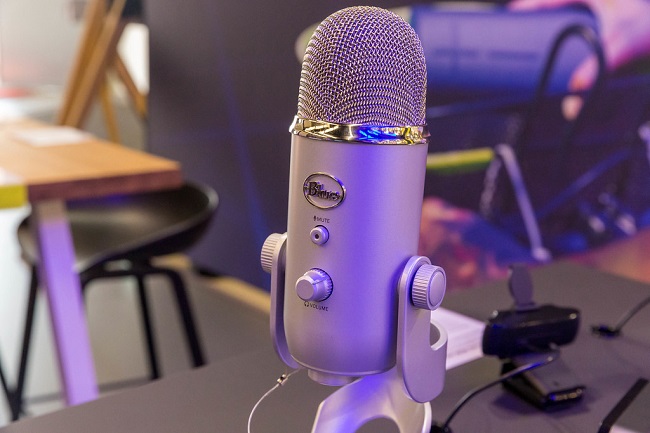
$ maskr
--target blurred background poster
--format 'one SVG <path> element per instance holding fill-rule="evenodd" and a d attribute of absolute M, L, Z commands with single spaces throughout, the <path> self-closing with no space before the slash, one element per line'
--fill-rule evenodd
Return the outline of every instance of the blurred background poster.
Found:
<path fill-rule="evenodd" d="M 559 5 L 489 3 L 420 3 L 381 1 L 371 4 L 392 9 L 409 20 L 422 40 L 428 67 L 428 121 L 431 132 L 431 154 L 508 145 L 521 172 L 541 238 L 541 246 L 554 258 L 588 249 L 632 233 L 648 223 L 648 165 L 645 140 L 638 134 L 647 119 L 649 80 L 644 53 L 620 65 L 597 64 L 599 50 L 609 53 L 604 43 L 602 9 L 586 3 Z M 264 287 L 267 279 L 256 266 L 260 247 L 268 233 L 285 231 L 289 162 L 289 136 L 287 129 L 296 110 L 301 54 L 315 24 L 340 8 L 353 5 L 344 1 L 310 4 L 289 0 L 271 5 L 260 0 L 226 3 L 191 0 L 181 6 L 170 0 L 159 0 L 146 3 L 151 42 L 151 150 L 184 162 L 191 175 L 212 184 L 221 192 L 223 207 L 210 239 L 194 252 L 197 264 L 224 270 Z M 429 171 L 423 215 L 421 251 L 450 271 L 450 285 L 471 285 L 483 276 L 502 275 L 504 264 L 512 260 L 537 261 L 510 176 L 500 157 L 469 166 Z M 592 81 L 577 82 L 574 73 L 585 62 L 593 62 Z M 638 7 L 633 0 L 616 4 L 617 11 Z M 633 18 L 644 17 L 631 9 Z M 630 31 L 639 27 L 622 24 Z"/>

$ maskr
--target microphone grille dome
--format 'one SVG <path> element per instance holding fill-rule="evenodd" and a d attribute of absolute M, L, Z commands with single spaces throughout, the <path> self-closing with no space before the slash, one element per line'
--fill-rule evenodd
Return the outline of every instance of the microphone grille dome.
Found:
<path fill-rule="evenodd" d="M 343 9 L 329 16 L 317 27 L 308 44 L 302 66 L 299 92 L 297 117 L 340 124 L 353 124 L 387 126 L 412 126 L 425 124 L 426 100 L 426 64 L 420 40 L 411 26 L 395 13 L 377 7 L 360 6 Z"/>

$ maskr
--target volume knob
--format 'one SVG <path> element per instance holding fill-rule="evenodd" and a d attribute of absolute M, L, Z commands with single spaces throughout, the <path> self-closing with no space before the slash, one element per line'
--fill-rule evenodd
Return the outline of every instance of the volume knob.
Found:
<path fill-rule="evenodd" d="M 332 281 L 329 275 L 324 271 L 317 268 L 312 268 L 297 280 L 295 287 L 297 295 L 304 301 L 309 301 L 318 302 L 326 300 L 331 295 L 333 287 Z"/>

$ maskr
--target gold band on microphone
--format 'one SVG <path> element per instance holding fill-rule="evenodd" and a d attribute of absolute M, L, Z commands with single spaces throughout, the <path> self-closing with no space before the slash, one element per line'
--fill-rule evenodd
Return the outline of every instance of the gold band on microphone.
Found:
<path fill-rule="evenodd" d="M 377 144 L 403 144 L 407 145 L 427 143 L 427 139 L 430 135 L 426 126 L 378 126 L 354 124 L 339 124 L 322 121 L 305 119 L 295 116 L 289 130 L 293 134 L 315 139 L 352 142 L 357 142 Z"/>

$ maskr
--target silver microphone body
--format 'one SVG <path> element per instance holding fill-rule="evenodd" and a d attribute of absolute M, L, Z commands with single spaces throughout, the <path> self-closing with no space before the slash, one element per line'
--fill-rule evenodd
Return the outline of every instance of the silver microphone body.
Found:
<path fill-rule="evenodd" d="M 385 371 L 395 364 L 397 301 L 396 291 L 398 279 L 407 260 L 417 252 L 427 149 L 427 144 L 399 145 L 385 145 L 324 141 L 293 135 L 292 141 L 286 261 L 285 313 L 284 317 L 288 347 L 295 360 L 310 370 L 310 376 L 321 383 L 338 384 L 346 379 Z M 318 173 L 337 179 L 345 189 L 345 196 L 340 205 L 326 209 L 317 208 L 304 196 L 310 193 L 308 178 L 319 179 Z M 310 269 L 321 269 L 332 279 L 332 293 L 323 301 L 302 300 L 296 293 L 296 282 Z M 324 243 L 312 237 L 312 230 L 326 230 L 328 239 Z"/>
<path fill-rule="evenodd" d="M 398 299 L 397 294 L 398 281 L 408 260 L 417 253 L 427 151 L 425 119 L 426 66 L 420 41 L 409 24 L 393 13 L 379 8 L 361 6 L 342 10 L 325 19 L 314 33 L 306 51 L 302 69 L 297 115 L 291 128 L 292 135 L 288 213 L 282 316 L 284 335 L 277 340 L 285 343 L 291 358 L 308 369 L 311 378 L 323 384 L 342 385 L 357 377 L 386 371 L 396 364 Z"/>

